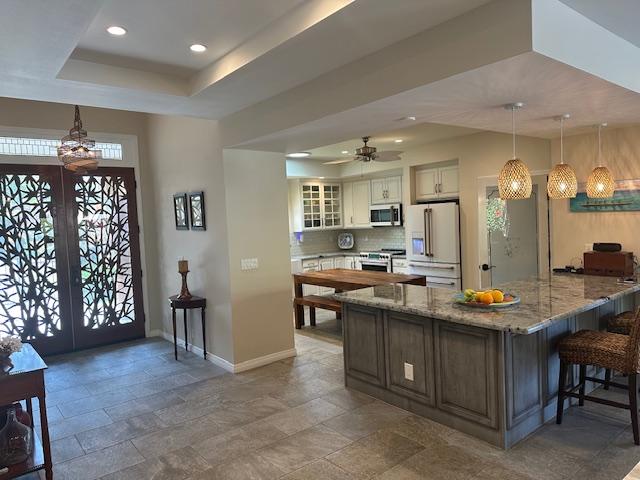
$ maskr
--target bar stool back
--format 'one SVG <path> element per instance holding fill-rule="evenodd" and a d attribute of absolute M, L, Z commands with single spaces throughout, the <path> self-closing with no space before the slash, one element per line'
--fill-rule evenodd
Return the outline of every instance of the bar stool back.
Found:
<path fill-rule="evenodd" d="M 556 423 L 561 424 L 564 406 L 564 401 L 566 397 L 578 398 L 580 406 L 584 405 L 585 400 L 630 410 L 632 427 L 635 445 L 640 445 L 640 436 L 638 422 L 637 383 L 637 375 L 640 370 L 640 314 L 636 313 L 628 335 L 590 330 L 581 330 L 563 339 L 559 345 L 560 366 L 559 383 Z M 622 403 L 585 394 L 585 386 L 586 380 L 602 384 L 606 387 L 610 385 L 628 390 L 629 396 L 629 404 Z M 628 386 L 594 377 L 586 377 L 586 368 L 589 365 L 617 371 L 628 376 Z M 579 381 L 578 385 L 565 389 L 569 365 L 579 365 Z"/>

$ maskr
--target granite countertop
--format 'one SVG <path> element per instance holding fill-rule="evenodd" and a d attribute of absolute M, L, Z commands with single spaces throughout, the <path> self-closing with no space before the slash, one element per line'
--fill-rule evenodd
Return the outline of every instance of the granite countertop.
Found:
<path fill-rule="evenodd" d="M 344 256 L 348 256 L 359 255 L 359 251 L 353 250 L 340 250 L 338 251 L 326 252 L 320 253 L 301 255 L 295 255 L 290 258 L 293 260 L 304 260 L 320 258 L 324 258 Z"/>
<path fill-rule="evenodd" d="M 631 284 L 619 283 L 617 277 L 604 277 L 563 274 L 555 274 L 545 277 L 512 282 L 496 287 L 521 297 L 521 304 L 500 310 L 489 311 L 461 305 L 454 303 L 452 299 L 454 292 L 445 289 L 399 284 L 391 284 L 336 294 L 335 298 L 343 302 L 391 310 L 469 325 L 521 334 L 531 334 L 561 320 L 592 309 L 609 301 L 640 290 L 640 283 Z"/>

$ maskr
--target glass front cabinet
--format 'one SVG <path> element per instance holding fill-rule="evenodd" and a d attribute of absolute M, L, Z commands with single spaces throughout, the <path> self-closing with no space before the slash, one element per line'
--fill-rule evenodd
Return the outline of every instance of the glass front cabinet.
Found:
<path fill-rule="evenodd" d="M 342 219 L 342 209 L 341 184 L 302 183 L 300 186 L 300 196 L 301 208 L 302 230 L 316 230 L 336 228 L 341 228 L 343 224 Z"/>

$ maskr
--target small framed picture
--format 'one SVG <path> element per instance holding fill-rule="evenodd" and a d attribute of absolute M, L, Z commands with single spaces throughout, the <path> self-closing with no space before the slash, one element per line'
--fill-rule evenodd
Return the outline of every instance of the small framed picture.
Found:
<path fill-rule="evenodd" d="M 201 190 L 200 192 L 194 192 L 189 194 L 190 209 L 191 219 L 191 230 L 206 230 L 205 209 L 204 198 L 204 194 Z"/>
<path fill-rule="evenodd" d="M 177 230 L 189 230 L 189 224 L 187 206 L 187 193 L 178 193 L 173 196 L 174 206 L 175 224 Z"/>

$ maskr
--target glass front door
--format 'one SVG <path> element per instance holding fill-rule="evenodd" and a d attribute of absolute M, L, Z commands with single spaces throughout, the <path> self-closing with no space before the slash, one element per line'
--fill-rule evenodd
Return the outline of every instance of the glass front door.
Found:
<path fill-rule="evenodd" d="M 144 336 L 144 323 L 134 177 L 132 169 L 102 169 L 85 176 L 72 175 L 56 166 L 32 166 L 2 165 L 0 173 L 0 333 L 18 335 L 25 341 L 31 342 L 39 352 L 46 355 Z"/>

